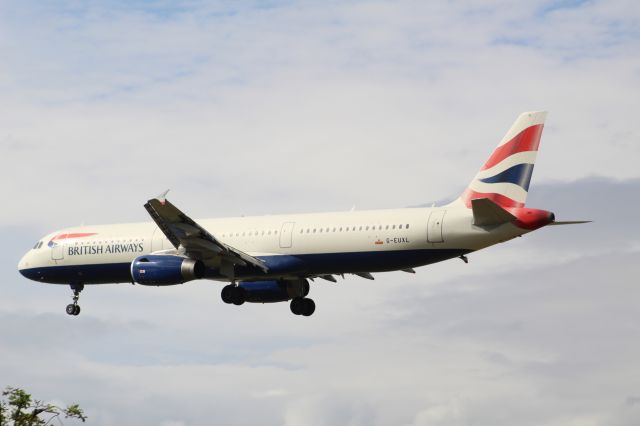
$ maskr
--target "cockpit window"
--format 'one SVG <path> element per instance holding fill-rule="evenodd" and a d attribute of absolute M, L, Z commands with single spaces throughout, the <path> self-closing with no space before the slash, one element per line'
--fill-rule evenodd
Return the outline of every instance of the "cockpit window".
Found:
<path fill-rule="evenodd" d="M 33 249 L 36 250 L 34 249 L 38 249 L 42 246 L 43 242 L 42 241 L 38 241 L 34 246 Z"/>
<path fill-rule="evenodd" d="M 38 249 L 40 249 L 42 247 L 43 243 L 43 241 L 40 241 L 38 245 Z"/>

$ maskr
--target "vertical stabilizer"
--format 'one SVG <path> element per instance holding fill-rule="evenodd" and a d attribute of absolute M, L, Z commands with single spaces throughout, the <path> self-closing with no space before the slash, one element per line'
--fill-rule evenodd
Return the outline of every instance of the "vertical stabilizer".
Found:
<path fill-rule="evenodd" d="M 525 205 L 527 195 L 544 123 L 547 113 L 543 111 L 522 113 L 513 124 L 500 143 L 460 197 L 460 201 L 470 208 L 472 199 L 488 198 L 502 207 L 521 207 Z"/>

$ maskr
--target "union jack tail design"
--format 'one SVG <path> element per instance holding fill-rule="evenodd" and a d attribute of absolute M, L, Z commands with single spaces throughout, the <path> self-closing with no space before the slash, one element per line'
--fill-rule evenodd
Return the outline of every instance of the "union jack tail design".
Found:
<path fill-rule="evenodd" d="M 519 116 L 500 143 L 460 197 L 460 201 L 470 208 L 472 199 L 488 198 L 504 208 L 513 207 L 523 207 L 525 203 L 546 115 L 546 112 L 525 112 Z"/>

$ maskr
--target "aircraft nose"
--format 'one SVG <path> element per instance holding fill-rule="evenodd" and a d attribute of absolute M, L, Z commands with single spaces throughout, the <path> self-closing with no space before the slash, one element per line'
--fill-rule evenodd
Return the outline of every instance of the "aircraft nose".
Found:
<path fill-rule="evenodd" d="M 28 263 L 28 253 L 24 255 L 23 255 L 18 264 L 18 269 L 21 271 L 27 267 Z"/>
<path fill-rule="evenodd" d="M 30 257 L 30 253 L 26 253 L 20 260 L 18 264 L 18 269 L 21 274 L 25 277 L 29 279 L 35 279 L 33 269 L 30 269 L 31 265 Z"/>

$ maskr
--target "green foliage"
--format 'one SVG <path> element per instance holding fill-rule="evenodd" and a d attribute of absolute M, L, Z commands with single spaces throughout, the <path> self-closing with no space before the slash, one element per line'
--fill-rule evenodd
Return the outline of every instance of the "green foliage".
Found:
<path fill-rule="evenodd" d="M 50 404 L 46 404 L 39 400 L 33 399 L 31 395 L 19 388 L 7 387 L 2 393 L 2 398 L 0 401 L 0 426 L 29 426 L 50 425 L 55 419 L 59 424 L 63 424 L 60 418 L 61 414 L 66 418 L 72 418 L 85 422 L 87 418 L 78 404 L 73 404 L 63 408 Z"/>

